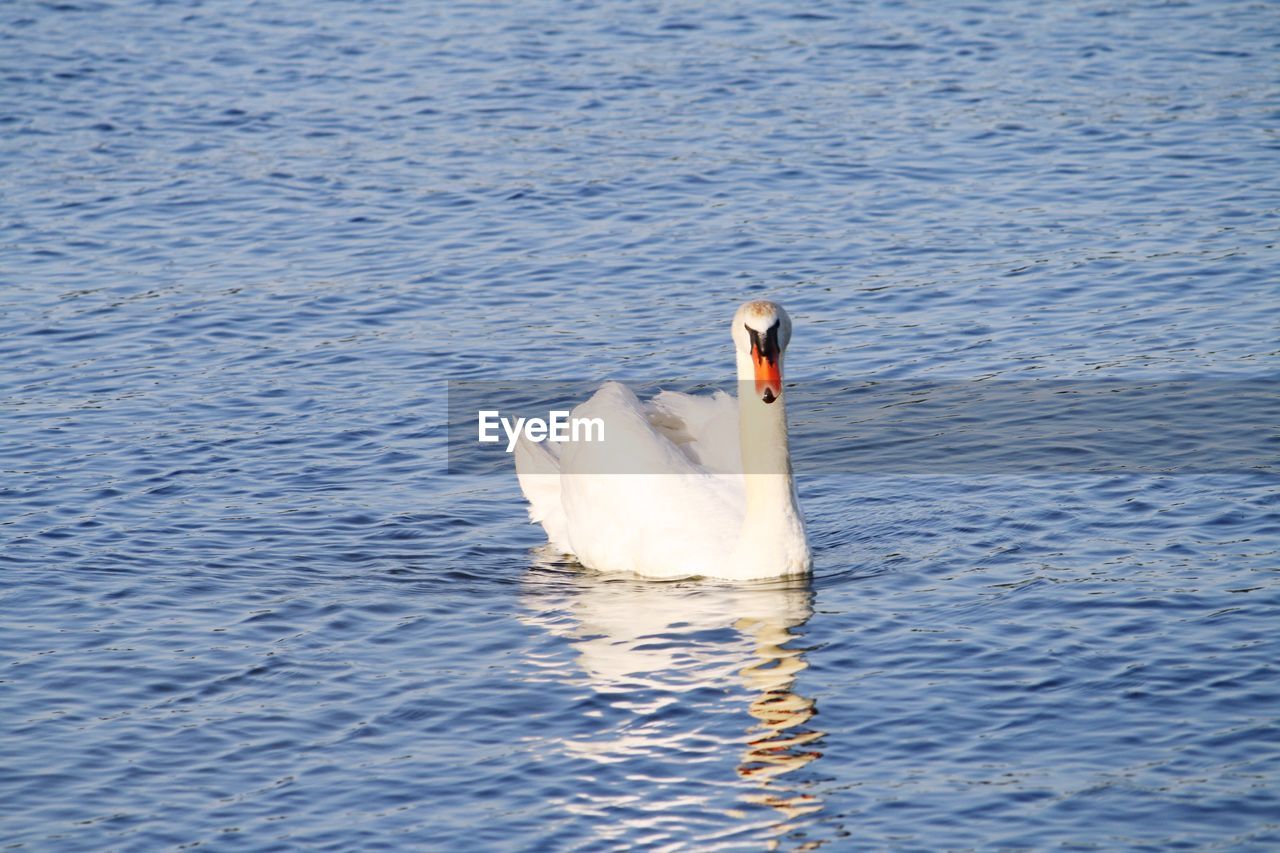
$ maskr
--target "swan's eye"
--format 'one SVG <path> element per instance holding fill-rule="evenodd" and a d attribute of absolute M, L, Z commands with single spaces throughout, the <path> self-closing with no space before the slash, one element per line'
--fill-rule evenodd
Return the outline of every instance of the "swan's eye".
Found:
<path fill-rule="evenodd" d="M 776 320 L 763 334 L 749 325 L 743 324 L 750 336 L 752 356 L 758 361 L 766 361 L 770 363 L 776 363 L 779 355 L 778 334 L 780 327 L 780 320 Z"/>

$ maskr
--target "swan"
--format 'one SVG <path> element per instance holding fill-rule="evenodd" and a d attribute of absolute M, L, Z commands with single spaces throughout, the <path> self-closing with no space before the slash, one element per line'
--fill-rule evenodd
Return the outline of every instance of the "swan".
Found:
<path fill-rule="evenodd" d="M 572 411 L 572 418 L 600 418 L 605 426 L 605 441 L 536 442 L 523 435 L 515 447 L 516 474 L 533 522 L 542 524 L 551 545 L 591 569 L 666 579 L 704 577 L 731 580 L 751 580 L 808 574 L 811 568 L 811 554 L 795 488 L 789 451 L 782 370 L 792 327 L 790 317 L 781 306 L 769 301 L 748 301 L 737 309 L 730 328 L 735 346 L 739 393 L 737 400 L 720 391 L 709 397 L 662 391 L 645 404 L 626 386 L 610 381 Z"/>

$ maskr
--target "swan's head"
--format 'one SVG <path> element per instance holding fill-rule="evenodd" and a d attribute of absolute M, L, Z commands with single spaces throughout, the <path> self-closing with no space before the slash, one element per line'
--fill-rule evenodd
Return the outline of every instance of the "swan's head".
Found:
<path fill-rule="evenodd" d="M 766 301 L 750 301 L 741 305 L 735 314 L 732 326 L 732 335 L 739 353 L 749 356 L 754 369 L 755 389 L 764 403 L 771 403 L 778 399 L 782 392 L 782 356 L 789 342 L 791 334 L 791 320 L 786 311 L 777 303 Z"/>

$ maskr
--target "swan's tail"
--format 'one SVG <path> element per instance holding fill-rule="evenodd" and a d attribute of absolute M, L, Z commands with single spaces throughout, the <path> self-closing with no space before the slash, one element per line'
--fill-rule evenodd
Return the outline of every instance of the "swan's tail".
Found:
<path fill-rule="evenodd" d="M 522 433 L 514 451 L 517 476 L 522 491 L 529 502 L 529 514 L 532 521 L 542 525 L 552 546 L 565 553 L 572 553 L 567 532 L 567 522 L 561 499 L 561 484 L 559 460 L 548 450 L 546 445 L 529 441 Z"/>

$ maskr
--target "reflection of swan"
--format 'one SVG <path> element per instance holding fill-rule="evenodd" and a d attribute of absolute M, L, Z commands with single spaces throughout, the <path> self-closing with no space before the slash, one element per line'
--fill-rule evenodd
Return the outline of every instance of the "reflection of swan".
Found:
<path fill-rule="evenodd" d="M 665 391 L 645 405 L 625 386 L 610 382 L 572 413 L 572 419 L 599 419 L 605 426 L 605 441 L 584 440 L 542 445 L 522 438 L 516 449 L 516 469 L 534 521 L 541 522 L 552 545 L 601 571 L 629 571 L 652 577 L 708 576 L 731 579 L 759 579 L 807 573 L 811 559 L 791 472 L 781 362 L 792 331 L 789 316 L 775 303 L 758 301 L 742 304 L 732 322 L 740 392 L 738 402 L 722 393 L 708 399 Z"/>
<path fill-rule="evenodd" d="M 763 790 L 745 798 L 752 802 L 773 807 L 792 819 L 821 809 L 821 804 L 810 794 L 791 795 L 774 787 L 773 779 L 802 767 L 822 755 L 819 751 L 805 748 L 823 736 L 823 732 L 800 728 L 816 714 L 813 701 L 792 691 L 796 675 L 807 666 L 801 650 L 785 648 L 783 644 L 794 638 L 789 627 L 766 621 L 750 621 L 739 625 L 739 630 L 749 631 L 756 637 L 758 661 L 740 671 L 744 681 L 761 694 L 751 703 L 750 712 L 759 722 L 749 734 L 748 744 L 737 770 L 742 777 L 756 780 Z"/>
<path fill-rule="evenodd" d="M 543 662 L 542 675 L 569 685 L 581 684 L 584 672 L 591 692 L 577 703 L 582 718 L 563 721 L 575 735 L 562 742 L 565 752 L 601 769 L 565 806 L 569 812 L 591 817 L 602 841 L 634 838 L 636 832 L 659 833 L 679 823 L 687 810 L 720 815 L 717 833 L 777 836 L 793 829 L 798 818 L 821 809 L 821 802 L 782 777 L 820 757 L 815 743 L 823 734 L 807 727 L 815 712 L 813 701 L 793 691 L 796 676 L 807 667 L 803 650 L 786 647 L 813 613 L 807 579 L 735 587 L 697 584 L 659 584 L 599 575 L 545 575 L 536 570 L 526 578 L 524 620 L 570 642 L 576 666 L 556 672 Z M 615 788 L 599 782 L 600 778 L 627 779 Z"/>

